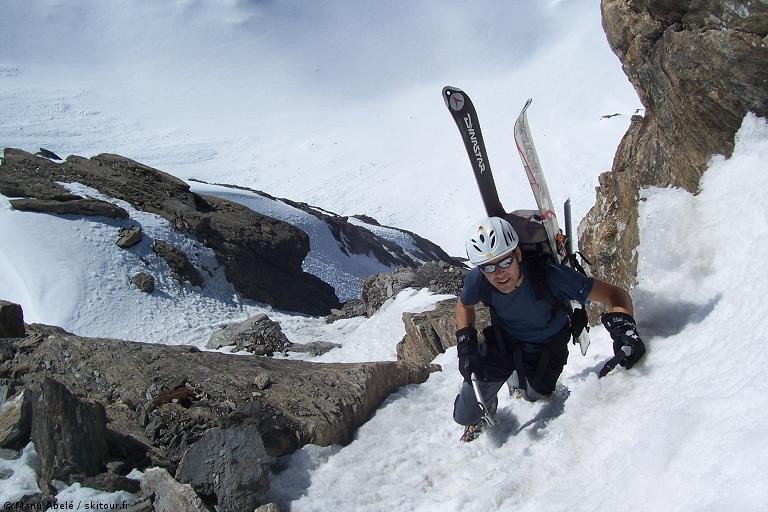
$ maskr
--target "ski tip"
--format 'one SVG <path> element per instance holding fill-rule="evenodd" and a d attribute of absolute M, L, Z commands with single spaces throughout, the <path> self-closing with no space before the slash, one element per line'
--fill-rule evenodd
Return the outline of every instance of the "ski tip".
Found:
<path fill-rule="evenodd" d="M 528 98 L 524 106 L 523 110 L 526 110 L 532 103 L 532 98 Z"/>
<path fill-rule="evenodd" d="M 451 110 L 458 112 L 463 109 L 468 100 L 465 93 L 460 89 L 450 86 L 444 86 L 442 93 L 446 106 Z"/>
<path fill-rule="evenodd" d="M 447 84 L 443 89 L 443 100 L 448 108 L 452 108 L 451 103 L 451 98 L 455 96 L 454 105 L 459 104 L 463 106 L 464 102 L 464 91 L 463 91 L 457 87 L 453 87 Z"/>

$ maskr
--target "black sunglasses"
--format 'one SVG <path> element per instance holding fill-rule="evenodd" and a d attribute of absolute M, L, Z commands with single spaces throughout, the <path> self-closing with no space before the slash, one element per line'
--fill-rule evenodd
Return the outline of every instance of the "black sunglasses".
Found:
<path fill-rule="evenodd" d="M 512 263 L 514 259 L 514 254 L 494 264 L 480 265 L 481 271 L 485 273 L 494 273 L 498 267 L 505 269 L 509 267 Z"/>

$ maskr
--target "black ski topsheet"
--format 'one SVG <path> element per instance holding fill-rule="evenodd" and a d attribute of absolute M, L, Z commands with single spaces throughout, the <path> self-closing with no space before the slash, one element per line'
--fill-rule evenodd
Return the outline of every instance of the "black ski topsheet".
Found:
<path fill-rule="evenodd" d="M 475 109 L 468 95 L 458 88 L 447 86 L 442 91 L 444 101 L 459 130 L 466 148 L 483 202 L 488 216 L 494 216 L 503 217 L 506 212 L 499 199 Z"/>

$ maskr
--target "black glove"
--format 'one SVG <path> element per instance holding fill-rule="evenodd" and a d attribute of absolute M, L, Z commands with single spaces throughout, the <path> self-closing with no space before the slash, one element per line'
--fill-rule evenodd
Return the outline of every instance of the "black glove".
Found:
<path fill-rule="evenodd" d="M 477 332 L 474 327 L 466 327 L 456 332 L 457 344 L 457 349 L 459 360 L 459 371 L 466 381 L 470 381 L 472 372 L 479 372 L 481 368 L 481 360 L 478 348 L 478 341 Z"/>
<path fill-rule="evenodd" d="M 618 312 L 612 312 L 601 315 L 601 321 L 613 339 L 613 346 L 614 354 L 618 355 L 623 352 L 627 355 L 620 363 L 623 368 L 630 369 L 645 354 L 646 350 L 645 346 L 638 334 L 636 324 L 634 318 L 629 314 Z M 628 347 L 628 354 L 624 347 Z"/>

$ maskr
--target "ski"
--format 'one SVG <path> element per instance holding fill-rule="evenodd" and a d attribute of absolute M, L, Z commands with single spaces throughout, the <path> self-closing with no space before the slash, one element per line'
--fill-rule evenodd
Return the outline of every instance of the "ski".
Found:
<path fill-rule="evenodd" d="M 445 86 L 442 91 L 443 99 L 459 130 L 466 149 L 481 196 L 484 205 L 488 216 L 504 217 L 506 212 L 499 199 L 480 127 L 474 106 L 468 95 L 463 91 L 455 87 Z"/>
<path fill-rule="evenodd" d="M 554 261 L 563 264 L 570 264 L 569 254 L 565 243 L 557 243 L 558 238 L 565 238 L 560 230 L 554 208 L 530 130 L 527 117 L 527 111 L 533 100 L 528 98 L 514 125 L 514 139 L 524 167 L 542 219 L 546 230 Z M 586 355 L 590 342 L 588 331 L 584 329 L 578 339 L 582 355 Z M 571 301 L 572 310 L 580 306 L 579 302 Z"/>

